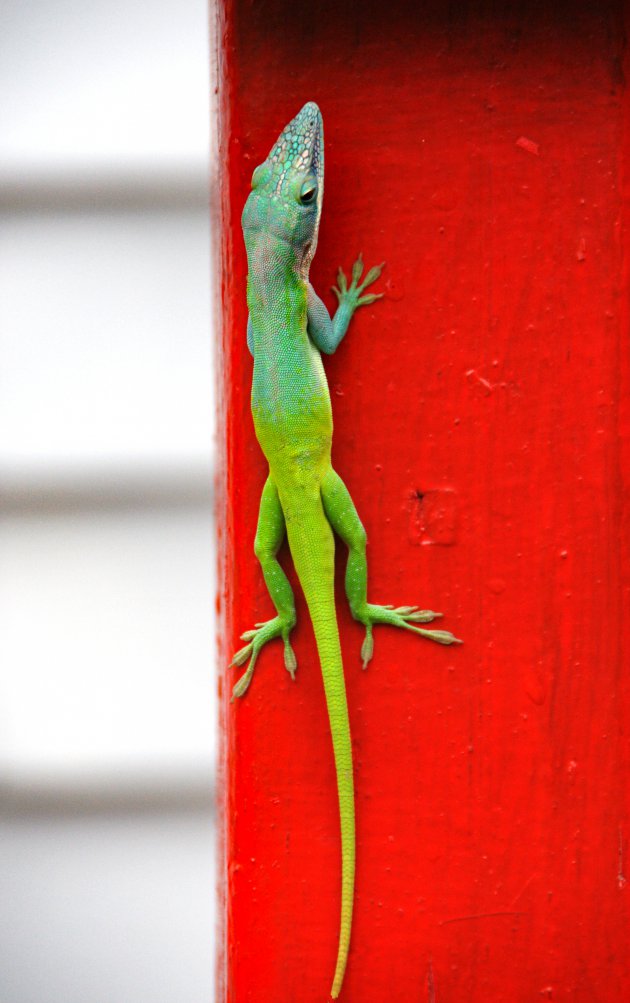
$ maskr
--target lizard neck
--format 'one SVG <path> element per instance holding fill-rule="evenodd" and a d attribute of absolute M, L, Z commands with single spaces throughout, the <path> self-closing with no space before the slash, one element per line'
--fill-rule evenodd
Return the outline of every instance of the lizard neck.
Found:
<path fill-rule="evenodd" d="M 247 301 L 254 328 L 275 317 L 282 318 L 283 324 L 292 327 L 305 326 L 299 321 L 305 321 L 306 295 L 308 279 L 308 265 L 302 251 L 298 252 L 289 242 L 271 235 L 256 235 L 259 239 L 246 239 L 248 266 Z M 281 305 L 283 310 L 282 315 L 276 312 Z"/>

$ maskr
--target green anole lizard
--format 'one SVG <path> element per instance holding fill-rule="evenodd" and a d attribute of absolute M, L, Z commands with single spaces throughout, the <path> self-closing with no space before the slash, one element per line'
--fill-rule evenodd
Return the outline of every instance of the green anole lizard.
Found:
<path fill-rule="evenodd" d="M 364 669 L 373 655 L 373 625 L 390 624 L 446 645 L 460 642 L 450 632 L 417 627 L 442 615 L 413 606 L 382 606 L 367 602 L 366 534 L 348 490 L 331 464 L 332 421 L 331 400 L 320 353 L 333 354 L 344 336 L 356 308 L 372 303 L 383 295 L 364 292 L 381 274 L 382 265 L 371 268 L 364 277 L 361 256 L 354 264 L 349 286 L 341 269 L 334 290 L 339 303 L 333 319 L 309 282 L 309 269 L 316 249 L 324 185 L 323 124 L 317 104 L 308 102 L 282 132 L 265 161 L 253 172 L 251 192 L 244 207 L 242 222 L 248 262 L 247 300 L 249 309 L 247 343 L 254 357 L 252 411 L 256 435 L 270 467 L 263 491 L 254 548 L 277 615 L 241 635 L 247 643 L 234 657 L 232 665 L 250 664 L 233 689 L 233 698 L 242 696 L 250 684 L 260 650 L 271 638 L 283 638 L 285 666 L 294 679 L 297 663 L 288 637 L 297 620 L 292 588 L 276 557 L 285 535 L 308 606 L 320 660 L 334 751 L 340 816 L 342 868 L 341 915 L 338 954 L 330 997 L 339 997 L 347 962 L 352 919 L 355 867 L 355 820 L 353 766 L 348 712 L 334 593 L 334 530 L 350 550 L 344 584 L 353 617 L 366 627 L 361 654 Z"/>

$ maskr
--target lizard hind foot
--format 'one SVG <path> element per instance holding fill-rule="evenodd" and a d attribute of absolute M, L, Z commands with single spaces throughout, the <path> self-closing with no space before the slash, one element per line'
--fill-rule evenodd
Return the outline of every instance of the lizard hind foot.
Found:
<path fill-rule="evenodd" d="M 387 624 L 411 631 L 428 639 L 444 645 L 460 644 L 463 642 L 449 631 L 441 630 L 428 630 L 415 625 L 421 623 L 428 623 L 440 618 L 442 614 L 431 610 L 421 609 L 416 606 L 407 606 L 395 607 L 388 605 L 380 605 L 367 603 L 364 611 L 357 618 L 366 626 L 366 634 L 361 651 L 362 667 L 366 668 L 373 655 L 374 648 L 373 637 L 373 624 Z"/>
<path fill-rule="evenodd" d="M 239 679 L 233 688 L 231 702 L 245 694 L 251 682 L 259 653 L 263 646 L 269 641 L 277 637 L 282 636 L 284 643 L 284 659 L 285 667 L 294 680 L 297 666 L 295 654 L 289 642 L 289 633 L 295 623 L 287 621 L 281 616 L 277 616 L 268 621 L 257 623 L 254 629 L 246 631 L 241 635 L 241 639 L 248 642 L 245 646 L 235 653 L 229 667 L 241 666 L 248 662 L 247 669 Z"/>

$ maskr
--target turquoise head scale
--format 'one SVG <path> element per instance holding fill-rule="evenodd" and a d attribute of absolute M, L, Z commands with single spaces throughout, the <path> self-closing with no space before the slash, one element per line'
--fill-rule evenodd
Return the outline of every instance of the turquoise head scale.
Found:
<path fill-rule="evenodd" d="M 246 202 L 242 217 L 243 229 L 247 246 L 258 244 L 258 239 L 263 236 L 277 238 L 280 244 L 287 244 L 286 252 L 300 269 L 307 271 L 315 252 L 323 199 L 324 173 L 323 123 L 320 110 L 314 102 L 308 102 L 283 130 L 264 162 L 255 169 L 252 178 L 252 190 Z"/>

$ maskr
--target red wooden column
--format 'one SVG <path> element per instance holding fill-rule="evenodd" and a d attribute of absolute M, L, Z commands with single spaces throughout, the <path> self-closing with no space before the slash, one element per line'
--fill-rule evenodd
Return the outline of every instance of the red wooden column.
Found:
<path fill-rule="evenodd" d="M 324 1003 L 336 956 L 339 900 L 339 840 L 334 771 L 322 686 L 312 631 L 301 595 L 295 639 L 299 675 L 292 684 L 277 644 L 264 651 L 247 698 L 233 707 L 228 701 L 235 670 L 226 668 L 240 632 L 272 613 L 252 547 L 265 468 L 248 412 L 252 363 L 246 348 L 245 259 L 239 220 L 252 173 L 284 125 L 309 98 L 323 109 L 326 146 L 326 196 L 313 281 L 332 309 L 331 285 L 339 263 L 348 269 L 361 249 L 368 264 L 387 259 L 383 301 L 360 312 L 338 353 L 326 363 L 335 414 L 334 463 L 350 488 L 368 532 L 372 599 L 440 608 L 465 646 L 448 650 L 386 628 L 377 628 L 375 659 L 365 673 L 358 660 L 362 633 L 349 616 L 338 575 L 339 614 L 356 764 L 358 855 L 355 924 L 343 999 L 351 1003 L 535 1003 L 540 1000 L 616 1003 L 630 1000 L 629 918 L 629 523 L 628 122 L 624 11 L 616 0 L 509 4 L 365 2 L 357 3 L 226 0 L 220 16 L 223 250 L 221 373 L 224 459 L 221 503 L 223 648 L 220 668 L 224 766 L 224 951 L 220 966 L 220 1003 Z"/>

